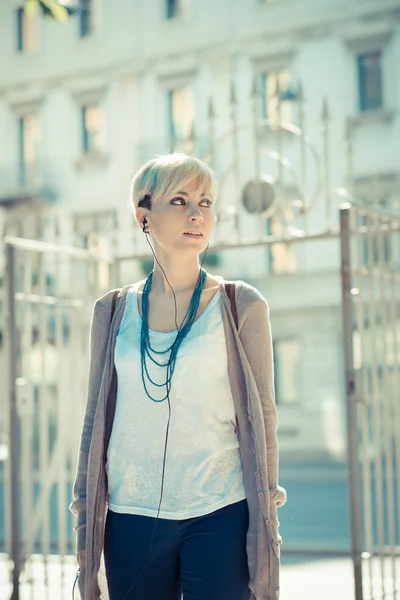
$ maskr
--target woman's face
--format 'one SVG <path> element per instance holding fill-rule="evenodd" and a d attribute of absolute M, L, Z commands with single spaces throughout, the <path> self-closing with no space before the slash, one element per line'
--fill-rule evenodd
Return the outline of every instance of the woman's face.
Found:
<path fill-rule="evenodd" d="M 137 209 L 136 216 L 141 226 L 145 214 L 148 222 L 147 227 L 153 241 L 161 249 L 169 254 L 193 253 L 198 255 L 206 248 L 215 222 L 214 201 L 208 190 L 199 188 L 197 179 L 181 187 L 179 191 L 168 197 L 162 198 L 156 203 L 152 202 L 152 210 L 146 211 L 142 208 Z M 189 235 L 190 231 L 200 235 Z"/>

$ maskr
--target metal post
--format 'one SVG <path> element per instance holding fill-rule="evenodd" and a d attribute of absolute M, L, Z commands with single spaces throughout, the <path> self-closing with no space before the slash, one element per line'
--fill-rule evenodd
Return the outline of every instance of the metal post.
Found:
<path fill-rule="evenodd" d="M 21 569 L 20 534 L 21 529 L 19 505 L 19 434 L 16 391 L 16 343 L 15 298 L 14 278 L 15 270 L 15 248 L 10 244 L 6 244 L 6 276 L 5 295 L 6 305 L 5 328 L 5 346 L 7 350 L 7 368 L 6 375 L 8 379 L 9 425 L 9 442 L 10 448 L 9 452 L 10 468 L 10 492 L 11 532 L 11 558 L 13 562 L 12 585 L 12 591 L 11 600 L 19 600 L 19 581 Z"/>
<path fill-rule="evenodd" d="M 109 281 L 111 288 L 117 288 L 120 284 L 120 261 L 117 257 L 113 256 L 113 262 L 109 264 Z"/>
<path fill-rule="evenodd" d="M 300 81 L 298 89 L 298 112 L 299 126 L 301 130 L 300 143 L 300 166 L 301 188 L 301 202 L 302 200 L 301 211 L 304 231 L 307 233 L 308 229 L 308 219 L 307 202 L 309 198 L 307 176 L 307 149 L 305 137 L 305 112 L 304 107 L 305 103 L 302 83 Z"/>
<path fill-rule="evenodd" d="M 341 265 L 343 337 L 344 349 L 347 417 L 348 467 L 348 478 L 350 511 L 352 554 L 354 574 L 355 592 L 355 600 L 363 600 L 361 555 L 362 551 L 362 537 L 361 500 L 359 476 L 357 405 L 356 383 L 353 359 L 353 310 L 351 292 L 350 245 L 350 205 L 346 205 L 340 208 Z"/>
<path fill-rule="evenodd" d="M 330 169 L 331 165 L 329 140 L 329 125 L 330 117 L 327 100 L 324 98 L 322 113 L 323 133 L 322 132 L 323 140 L 323 151 L 324 169 L 324 173 L 326 212 L 326 222 L 328 231 L 332 231 L 332 222 L 331 207 L 332 201 L 331 196 L 331 192 Z"/>
<path fill-rule="evenodd" d="M 209 161 L 213 169 L 217 168 L 216 167 L 216 161 L 214 141 L 215 133 L 215 114 L 213 102 L 210 97 L 208 111 L 209 133 L 208 132 L 209 138 L 209 147 L 207 151 L 206 157 Z"/>

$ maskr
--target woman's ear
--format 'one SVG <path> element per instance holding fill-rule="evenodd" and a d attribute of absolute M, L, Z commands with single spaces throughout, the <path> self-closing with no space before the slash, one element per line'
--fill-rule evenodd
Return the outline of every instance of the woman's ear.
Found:
<path fill-rule="evenodd" d="M 140 227 L 141 229 L 143 226 L 143 220 L 146 216 L 146 212 L 142 207 L 138 207 L 136 210 L 135 215 L 135 219 L 138 224 Z"/>

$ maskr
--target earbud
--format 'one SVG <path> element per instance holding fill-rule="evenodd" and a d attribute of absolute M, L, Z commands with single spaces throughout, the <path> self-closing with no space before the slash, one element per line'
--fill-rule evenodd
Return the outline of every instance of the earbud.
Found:
<path fill-rule="evenodd" d="M 150 232 L 146 231 L 146 226 L 148 223 L 147 219 L 145 218 L 144 217 L 142 224 L 142 229 L 144 233 L 148 233 Z"/>

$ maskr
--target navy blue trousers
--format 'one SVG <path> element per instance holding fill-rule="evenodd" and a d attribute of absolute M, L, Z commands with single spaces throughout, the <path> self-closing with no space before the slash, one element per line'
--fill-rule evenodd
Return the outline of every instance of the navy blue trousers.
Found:
<path fill-rule="evenodd" d="M 108 588 L 110 600 L 181 600 L 183 593 L 183 600 L 249 600 L 250 595 L 246 545 L 246 536 L 249 519 L 247 500 L 243 499 L 206 515 L 182 520 L 158 519 L 154 534 L 150 559 L 147 563 L 150 541 L 156 518 L 139 515 L 121 514 L 108 511 L 105 530 L 104 555 Z M 137 584 L 127 593 L 129 589 L 138 579 L 147 561 L 146 567 Z"/>

